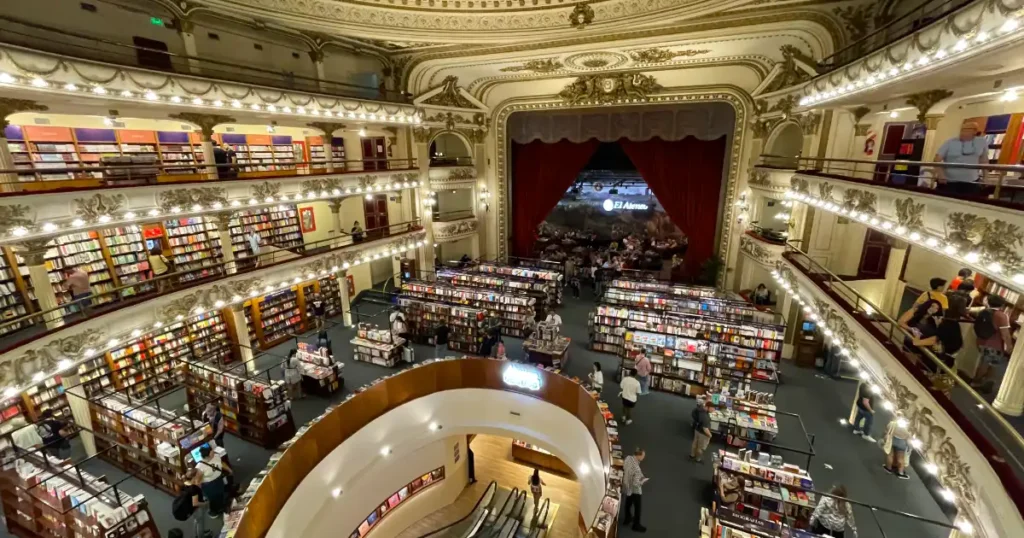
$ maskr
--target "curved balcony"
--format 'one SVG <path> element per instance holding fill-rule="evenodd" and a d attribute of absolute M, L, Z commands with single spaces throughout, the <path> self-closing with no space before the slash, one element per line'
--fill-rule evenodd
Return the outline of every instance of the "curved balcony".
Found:
<path fill-rule="evenodd" d="M 262 292 L 265 285 L 303 281 L 332 272 L 338 272 L 383 256 L 395 255 L 423 246 L 423 229 L 418 219 L 364 231 L 360 238 L 344 232 L 333 238 L 287 249 L 264 247 L 260 254 L 258 267 L 250 257 L 213 263 L 206 267 L 208 277 L 184 281 L 183 276 L 194 273 L 196 269 L 182 270 L 113 289 L 51 308 L 0 322 L 0 333 L 10 331 L 1 339 L 0 362 L 12 361 L 13 366 L 0 372 L 0 384 L 6 386 L 26 384 L 34 371 L 41 372 L 50 365 L 37 363 L 40 351 L 58 341 L 84 339 L 103 347 L 101 342 L 111 337 L 117 338 L 163 321 L 160 312 L 175 301 L 188 300 L 195 306 L 212 293 L 224 308 L 247 299 L 248 291 Z M 86 356 L 64 356 L 62 351 L 62 359 L 67 359 L 61 370 L 71 369 Z M 88 318 L 80 313 L 82 303 L 87 300 L 100 305 L 93 307 Z"/>
<path fill-rule="evenodd" d="M 445 432 L 463 433 L 464 429 L 481 428 L 498 431 L 515 431 L 517 435 L 540 439 L 573 467 L 581 483 L 580 513 L 576 516 L 582 533 L 605 538 L 615 537 L 614 514 L 605 514 L 613 523 L 605 530 L 595 527 L 601 515 L 601 502 L 606 492 L 618 492 L 618 486 L 609 480 L 611 444 L 618 441 L 610 435 L 597 401 L 577 383 L 558 374 L 530 368 L 540 386 L 526 387 L 513 383 L 508 370 L 519 367 L 508 362 L 489 359 L 459 359 L 429 362 L 378 381 L 315 420 L 300 435 L 285 444 L 283 454 L 272 460 L 238 520 L 236 537 L 245 538 L 279 537 L 301 535 L 308 531 L 312 515 L 329 508 L 331 488 L 337 488 L 337 457 L 345 452 L 347 445 L 359 444 L 372 427 L 377 445 L 391 442 L 391 436 L 416 435 L 410 432 L 387 427 L 381 419 L 414 406 L 419 409 L 420 430 L 425 431 L 435 412 L 439 413 L 438 398 L 472 398 L 479 403 L 493 399 L 519 403 L 515 408 L 536 419 L 509 422 L 507 404 L 501 414 L 490 417 L 486 402 L 477 407 L 461 404 L 473 411 L 442 425 Z M 562 433 L 541 431 L 556 423 L 539 417 L 544 413 L 563 416 L 557 423 L 580 434 L 573 433 L 575 448 L 552 443 L 554 437 L 568 438 Z M 373 448 L 359 456 L 365 461 L 374 457 Z M 359 491 L 345 491 L 342 495 L 360 495 Z"/>
<path fill-rule="evenodd" d="M 884 406 L 890 412 L 898 410 L 908 418 L 914 438 L 912 444 L 917 456 L 912 462 L 923 476 L 935 475 L 944 489 L 937 491 L 938 496 L 955 504 L 961 517 L 967 518 L 976 528 L 983 527 L 987 536 L 1010 536 L 1024 527 L 1024 440 L 1019 429 L 1009 422 L 959 376 L 956 369 L 927 349 L 919 356 L 906 351 L 902 343 L 909 334 L 879 306 L 795 247 L 788 245 L 777 273 L 788 291 L 799 301 L 807 317 L 816 316 L 834 335 L 833 343 L 849 351 L 843 362 L 847 372 L 856 371 L 860 380 L 877 385 L 886 399 Z"/>

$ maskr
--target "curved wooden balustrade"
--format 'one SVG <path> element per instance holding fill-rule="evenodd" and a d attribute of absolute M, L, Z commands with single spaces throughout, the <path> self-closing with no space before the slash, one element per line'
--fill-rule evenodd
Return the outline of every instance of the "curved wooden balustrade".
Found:
<path fill-rule="evenodd" d="M 383 379 L 328 412 L 287 448 L 283 456 L 270 471 L 248 504 L 238 526 L 236 538 L 264 538 L 290 496 L 323 459 L 357 431 L 388 412 L 419 398 L 442 391 L 461 389 L 486 389 L 510 391 L 538 398 L 575 416 L 584 424 L 596 443 L 605 466 L 610 465 L 610 443 L 606 424 L 597 402 L 582 386 L 568 378 L 552 372 L 537 370 L 542 379 L 541 389 L 534 391 L 509 385 L 503 381 L 503 370 L 513 363 L 491 359 L 465 358 L 467 359 L 433 361 Z M 597 537 L 614 538 L 616 525 L 611 525 L 608 533 L 595 531 Z"/>

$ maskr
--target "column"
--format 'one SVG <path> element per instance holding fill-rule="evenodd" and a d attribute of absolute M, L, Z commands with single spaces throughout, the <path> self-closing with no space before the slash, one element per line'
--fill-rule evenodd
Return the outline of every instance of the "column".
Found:
<path fill-rule="evenodd" d="M 330 210 L 332 214 L 333 223 L 333 230 L 328 237 L 341 239 L 344 228 L 341 219 L 341 215 L 340 211 L 343 199 L 339 198 L 335 198 L 328 202 Z"/>
<path fill-rule="evenodd" d="M 193 74 L 200 74 L 201 70 L 194 32 L 194 24 L 191 20 L 185 19 L 177 19 L 178 32 L 182 41 L 183 47 L 188 58 L 187 60 L 189 72 Z"/>
<path fill-rule="evenodd" d="M 78 433 L 81 440 L 87 456 L 92 457 L 97 453 L 94 437 L 92 433 L 91 414 L 89 408 L 88 398 L 81 383 L 80 376 L 71 370 L 61 373 L 62 384 L 65 388 L 68 402 L 75 423 L 83 429 Z"/>
<path fill-rule="evenodd" d="M 416 189 L 415 210 L 425 231 L 424 246 L 417 254 L 421 271 L 432 271 L 434 267 L 434 240 L 432 224 L 432 209 L 427 209 L 423 204 L 426 198 L 425 194 L 430 192 L 429 167 L 429 148 L 425 139 L 423 142 L 417 141 L 415 145 L 417 163 L 419 171 L 420 187 Z"/>
<path fill-rule="evenodd" d="M 213 141 L 212 136 L 216 125 L 226 123 L 235 123 L 237 120 L 233 117 L 215 114 L 183 113 L 170 114 L 169 117 L 173 119 L 187 122 L 197 126 L 201 134 L 203 154 L 203 160 L 205 165 L 207 179 L 219 179 L 218 173 L 215 164 L 213 152 Z"/>
<path fill-rule="evenodd" d="M 907 247 L 906 243 L 897 241 L 890 250 L 885 276 L 885 280 L 882 297 L 882 304 L 876 305 L 884 310 L 883 313 L 891 317 L 896 318 L 900 313 L 897 311 L 900 303 L 897 293 L 900 288 L 900 278 L 905 259 L 907 255 Z"/>
<path fill-rule="evenodd" d="M 347 271 L 341 271 L 338 275 L 343 321 L 344 326 L 349 327 L 353 325 L 351 310 L 350 297 L 348 286 L 348 275 Z"/>
<path fill-rule="evenodd" d="M 317 87 L 320 91 L 324 91 L 324 84 L 326 78 L 323 60 L 324 58 L 324 54 L 322 49 L 317 48 L 308 52 L 310 58 L 313 63 L 317 81 Z"/>
<path fill-rule="evenodd" d="M 256 370 L 256 366 L 252 360 L 253 356 L 252 346 L 247 327 L 247 322 L 242 303 L 231 305 L 230 312 L 234 322 L 227 325 L 234 331 L 234 339 L 238 342 L 241 360 L 245 363 L 247 372 L 254 373 Z"/>
<path fill-rule="evenodd" d="M 238 268 L 234 260 L 233 245 L 232 239 L 229 228 L 229 222 L 232 215 L 232 211 L 223 211 L 217 213 L 210 217 L 217 225 L 217 231 L 221 249 L 222 259 L 226 264 L 226 271 L 229 276 L 238 272 Z"/>
<path fill-rule="evenodd" d="M 14 169 L 15 165 L 14 160 L 8 145 L 8 139 L 4 136 L 2 131 L 0 131 L 0 170 L 9 169 Z M 11 173 L 0 173 L 0 191 L 5 192 L 14 192 L 18 190 L 18 178 L 17 174 Z"/>
<path fill-rule="evenodd" d="M 64 326 L 63 310 L 55 310 L 59 305 L 53 287 L 50 283 L 49 273 L 45 264 L 45 254 L 48 249 L 45 240 L 29 240 L 15 247 L 16 252 L 22 256 L 28 269 L 29 277 L 41 312 L 46 312 L 43 316 L 43 320 L 47 329 L 55 329 Z"/>
<path fill-rule="evenodd" d="M 1018 338 L 1011 355 L 1010 360 L 993 404 L 996 409 L 1005 414 L 1012 416 L 1021 416 L 1024 412 L 1024 339 Z"/>
<path fill-rule="evenodd" d="M 927 115 L 924 122 L 926 129 L 926 135 L 922 155 L 922 162 L 931 162 L 937 150 L 937 129 L 944 115 Z"/>
<path fill-rule="evenodd" d="M 397 254 L 392 256 L 393 270 L 393 285 L 396 289 L 400 289 L 402 280 L 401 266 L 402 254 Z"/>

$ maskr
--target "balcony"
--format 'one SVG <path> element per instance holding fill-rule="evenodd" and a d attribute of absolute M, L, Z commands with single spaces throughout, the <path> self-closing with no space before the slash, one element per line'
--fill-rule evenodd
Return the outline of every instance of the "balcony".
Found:
<path fill-rule="evenodd" d="M 450 189 L 471 188 L 475 185 L 478 174 L 476 168 L 471 165 L 465 166 L 445 166 L 439 167 L 431 166 L 428 172 L 428 176 L 431 188 L 435 190 Z"/>
<path fill-rule="evenodd" d="M 0 358 L 12 354 L 24 354 L 23 346 L 42 348 L 52 344 L 55 339 L 78 338 L 91 331 L 111 336 L 160 321 L 158 313 L 171 302 L 190 296 L 193 307 L 212 291 L 222 302 L 222 306 L 230 305 L 232 294 L 244 301 L 248 292 L 226 291 L 243 289 L 262 292 L 264 283 L 302 281 L 331 272 L 336 272 L 385 256 L 392 256 L 423 246 L 423 227 L 418 219 L 364 231 L 356 236 L 342 231 L 332 238 L 291 248 L 263 247 L 258 256 L 258 265 L 251 256 L 203 265 L 203 277 L 193 279 L 196 269 L 182 270 L 113 288 L 103 293 L 93 293 L 89 298 L 66 302 L 55 308 L 38 311 L 0 322 Z M 88 316 L 82 315 L 82 304 L 89 300 L 93 305 Z M 2 378 L 0 382 L 5 384 L 21 380 Z"/>
<path fill-rule="evenodd" d="M 456 241 L 473 235 L 477 233 L 478 225 L 478 221 L 472 210 L 463 210 L 459 211 L 453 211 L 435 214 L 435 219 L 433 223 L 433 235 L 435 242 L 442 243 Z"/>
<path fill-rule="evenodd" d="M 1020 532 L 1024 507 L 1024 436 L 958 375 L 957 371 L 926 348 L 920 356 L 903 350 L 903 342 L 908 333 L 878 305 L 790 244 L 775 274 L 794 300 L 799 302 L 806 317 L 818 320 L 833 334 L 833 344 L 845 348 L 848 353 L 842 361 L 845 373 L 855 374 L 854 379 L 878 386 L 888 412 L 900 411 L 910 421 L 915 455 L 912 462 L 922 476 L 936 476 L 942 488 L 938 495 L 955 504 L 961 517 L 966 517 L 976 528 L 983 527 L 986 536 L 1009 536 Z"/>

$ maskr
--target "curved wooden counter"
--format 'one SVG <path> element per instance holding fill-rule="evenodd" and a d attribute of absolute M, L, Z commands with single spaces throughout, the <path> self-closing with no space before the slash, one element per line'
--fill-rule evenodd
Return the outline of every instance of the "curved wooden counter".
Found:
<path fill-rule="evenodd" d="M 561 375 L 538 369 L 542 382 L 540 389 L 535 391 L 506 384 L 503 379 L 504 369 L 515 363 L 490 359 L 468 358 L 464 359 L 432 361 L 382 379 L 328 412 L 287 448 L 281 458 L 269 472 L 246 507 L 236 532 L 237 538 L 264 538 L 290 496 L 300 484 L 326 456 L 357 431 L 388 412 L 418 398 L 446 390 L 465 389 L 486 389 L 510 391 L 535 397 L 556 406 L 577 417 L 592 435 L 606 469 L 610 463 L 610 442 L 605 420 L 595 399 L 579 384 Z M 598 532 L 597 536 L 605 536 L 605 532 Z M 607 536 L 615 536 L 613 529 Z"/>

